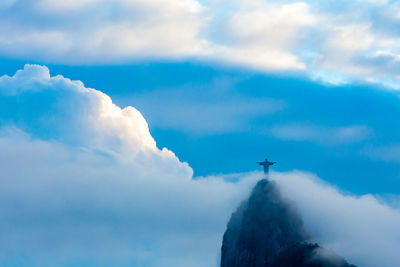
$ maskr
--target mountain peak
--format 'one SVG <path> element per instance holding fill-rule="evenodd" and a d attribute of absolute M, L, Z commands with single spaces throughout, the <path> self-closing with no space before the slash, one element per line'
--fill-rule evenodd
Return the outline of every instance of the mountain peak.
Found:
<path fill-rule="evenodd" d="M 241 204 L 238 208 L 232 215 L 224 235 L 221 253 L 221 267 L 267 267 L 271 266 L 276 267 L 302 266 L 319 267 L 350 267 L 347 262 L 329 251 L 322 248 L 317 244 L 311 244 L 307 243 L 308 237 L 301 216 L 290 202 L 282 198 L 277 185 L 275 182 L 264 179 L 259 181 L 253 189 L 249 198 Z"/>

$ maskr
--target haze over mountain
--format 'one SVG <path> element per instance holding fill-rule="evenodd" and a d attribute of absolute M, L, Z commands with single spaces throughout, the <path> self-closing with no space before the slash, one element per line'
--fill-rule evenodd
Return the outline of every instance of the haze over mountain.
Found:
<path fill-rule="evenodd" d="M 232 215 L 224 235 L 221 253 L 221 267 L 320 267 L 352 267 L 345 260 L 329 250 L 322 247 L 317 244 L 309 243 L 310 237 L 306 232 L 302 220 L 300 216 L 290 203 L 281 197 L 277 183 L 263 179 L 256 184 L 248 200 L 244 201 Z"/>

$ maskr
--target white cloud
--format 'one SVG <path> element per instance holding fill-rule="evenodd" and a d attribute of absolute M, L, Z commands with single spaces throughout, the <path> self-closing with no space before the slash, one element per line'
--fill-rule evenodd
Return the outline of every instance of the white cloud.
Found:
<path fill-rule="evenodd" d="M 400 163 L 400 144 L 392 144 L 390 145 L 378 147 L 373 148 L 373 147 L 365 151 L 365 154 L 374 159 L 392 162 Z"/>
<path fill-rule="evenodd" d="M 333 4 L 310 0 L 306 1 L 233 1 L 215 0 L 209 1 L 187 0 L 178 1 L 170 0 L 117 0 L 112 2 L 103 0 L 65 1 L 43 0 L 9 0 L 0 5 L 0 56 L 60 63 L 77 64 L 114 64 L 146 59 L 198 59 L 266 71 L 298 71 L 312 78 L 335 84 L 356 81 L 380 84 L 392 88 L 400 88 L 397 72 L 398 66 L 387 56 L 385 61 L 377 52 L 383 50 L 385 54 L 398 55 L 400 39 L 398 31 L 400 4 L 387 1 L 337 1 Z"/>
<path fill-rule="evenodd" d="M 32 111 L 30 106 L 23 106 L 33 99 L 23 99 L 26 95 L 30 96 L 30 93 L 36 93 L 38 98 L 32 97 L 38 106 L 37 114 L 29 121 L 24 122 L 24 126 L 30 129 L 32 134 L 41 134 L 37 132 L 48 128 L 57 131 L 60 140 L 75 143 L 75 145 L 90 144 L 90 148 L 109 146 L 106 151 L 119 153 L 124 150 L 128 153 L 137 151 L 161 155 L 171 153 L 166 150 L 162 152 L 157 150 L 155 141 L 150 134 L 147 123 L 139 111 L 132 107 L 121 109 L 112 103 L 111 98 L 97 90 L 84 87 L 83 83 L 79 81 L 72 81 L 61 76 L 51 77 L 49 71 L 46 67 L 35 65 L 25 65 L 24 70 L 20 70 L 13 76 L 0 76 L 0 95 L 11 98 L 19 97 L 23 100 L 14 103 L 12 110 L 24 114 L 28 114 Z M 44 121 L 43 117 L 51 113 L 49 120 Z M 19 128 L 18 121 L 14 121 L 15 125 Z M 113 148 L 106 144 L 113 144 Z M 119 139 L 114 141 L 115 137 Z"/>
<path fill-rule="evenodd" d="M 256 177 L 237 183 L 229 183 L 220 178 L 192 180 L 192 169 L 185 163 L 181 163 L 172 152 L 165 149 L 159 150 L 149 132 L 147 124 L 140 112 L 132 107 L 121 109 L 113 104 L 110 98 L 97 90 L 86 88 L 80 81 L 72 81 L 61 76 L 51 77 L 46 66 L 27 65 L 13 76 L 1 76 L 0 81 L 0 102 L 7 105 L 1 112 L 0 150 L 1 186 L 0 193 L 2 216 L 0 224 L 0 261 L 30 266 L 35 263 L 44 266 L 64 265 L 71 262 L 88 262 L 92 266 L 99 262 L 109 262 L 119 266 L 131 265 L 162 266 L 216 266 L 220 243 L 226 222 L 231 211 L 248 192 Z"/>
<path fill-rule="evenodd" d="M 91 151 L 74 148 L 55 142 L 37 140 L 15 130 L 9 130 L 0 137 L 0 166 L 2 170 L 0 196 L 1 200 L 2 220 L 0 224 L 0 262 L 22 262 L 22 266 L 30 266 L 34 263 L 41 265 L 62 266 L 70 262 L 88 262 L 90 266 L 95 266 L 97 262 L 109 262 L 119 266 L 131 265 L 140 266 L 216 266 L 222 234 L 229 214 L 250 189 L 253 179 L 249 179 L 238 184 L 228 183 L 220 179 L 208 179 L 192 180 L 190 174 L 174 171 L 180 163 L 172 163 L 163 167 L 156 160 L 148 159 L 139 166 L 135 164 L 136 160 L 118 159 Z"/>
<path fill-rule="evenodd" d="M 301 31 L 307 26 L 312 25 L 315 21 L 314 17 L 309 11 L 309 6 L 305 3 L 297 3 L 281 5 L 275 5 L 259 3 L 255 6 L 254 3 L 245 3 L 240 9 L 232 13 L 228 19 L 224 31 L 227 39 L 226 50 L 222 55 L 227 60 L 259 69 L 269 69 L 273 70 L 292 69 L 306 69 L 305 64 L 299 60 L 298 56 L 291 52 L 301 37 Z"/>
<path fill-rule="evenodd" d="M 317 55 L 313 60 L 310 68 L 312 75 L 326 81 L 334 84 L 339 83 L 347 83 L 353 80 L 357 80 L 370 83 L 377 83 L 387 87 L 395 88 L 399 87 L 396 72 L 398 68 L 389 55 L 394 56 L 392 50 L 398 46 L 400 38 L 393 36 L 385 36 L 376 31 L 372 22 L 348 23 L 342 22 L 343 18 L 336 18 L 331 21 L 325 20 L 325 37 L 321 43 Z M 338 76 L 344 77 L 338 82 L 334 81 L 338 79 L 334 79 L 328 78 Z"/>
<path fill-rule="evenodd" d="M 284 125 L 277 125 L 272 127 L 270 132 L 274 137 L 285 140 L 302 141 L 306 141 L 315 142 L 323 145 L 346 144 L 352 143 L 359 142 L 366 139 L 370 137 L 373 133 L 371 129 L 365 126 L 359 125 L 355 125 L 343 127 L 324 127 L 316 125 L 310 124 L 288 124 Z"/>
<path fill-rule="evenodd" d="M 23 5 L 21 0 L 10 16 L 5 16 L 0 25 L 0 53 L 8 57 L 29 58 L 54 62 L 81 64 L 100 63 L 116 63 L 145 58 L 172 58 L 193 57 L 244 65 L 263 70 L 305 69 L 305 65 L 292 50 L 301 38 L 301 30 L 313 23 L 314 18 L 308 9 L 308 5 L 302 2 L 289 4 L 242 3 L 231 14 L 227 14 L 220 28 L 214 27 L 214 22 L 219 21 L 219 10 L 227 10 L 228 3 L 208 6 L 195 0 L 174 1 L 170 0 L 153 0 L 149 1 L 133 0 L 118 0 L 111 3 L 103 0 L 67 1 L 62 2 L 49 0 L 33 1 L 27 0 Z M 211 36 L 215 30 L 220 37 L 216 40 Z"/>
<path fill-rule="evenodd" d="M 354 64 L 355 59 L 354 58 L 358 53 L 362 53 L 371 48 L 375 40 L 374 36 L 370 32 L 371 24 L 349 25 L 342 25 L 329 25 L 327 30 L 330 32 L 321 47 L 322 51 L 313 63 L 317 65 L 318 70 L 320 68 L 331 70 L 339 70 L 343 73 L 350 73 L 354 75 L 365 75 L 369 74 L 369 70 L 366 66 Z M 340 70 L 341 68 L 345 69 Z"/>
<path fill-rule="evenodd" d="M 398 253 L 400 246 L 400 232 L 398 228 L 400 221 L 400 210 L 386 205 L 380 202 L 372 195 L 355 196 L 350 194 L 341 192 L 332 186 L 324 183 L 318 178 L 310 174 L 299 172 L 277 174 L 272 177 L 280 185 L 283 195 L 292 200 L 299 209 L 303 217 L 306 226 L 313 236 L 323 244 L 333 249 L 340 255 L 344 256 L 350 262 L 359 266 L 395 266 L 400 265 L 400 257 Z"/>
<path fill-rule="evenodd" d="M 4 18 L 0 24 L 0 51 L 2 55 L 42 60 L 83 64 L 90 63 L 118 62 L 147 57 L 167 57 L 171 58 L 203 54 L 207 41 L 203 40 L 199 35 L 207 20 L 202 7 L 196 0 L 175 1 L 167 0 L 135 1 L 121 0 L 111 2 L 99 0 L 73 1 L 52 1 L 48 0 L 34 1 L 18 1 L 14 8 L 14 15 L 7 15 L 8 10 L 3 10 Z"/>

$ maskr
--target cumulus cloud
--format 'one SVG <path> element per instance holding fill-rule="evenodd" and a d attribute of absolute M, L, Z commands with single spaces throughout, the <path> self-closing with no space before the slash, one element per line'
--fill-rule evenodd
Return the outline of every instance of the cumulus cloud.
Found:
<path fill-rule="evenodd" d="M 373 133 L 372 129 L 362 125 L 356 125 L 341 127 L 324 127 L 316 125 L 310 124 L 288 124 L 284 125 L 277 125 L 273 126 L 270 132 L 274 137 L 285 140 L 300 141 L 308 141 L 313 142 L 324 145 L 346 144 L 359 142 L 364 140 L 370 137 Z"/>
<path fill-rule="evenodd" d="M 97 90 L 86 88 L 80 81 L 72 81 L 61 76 L 52 77 L 45 66 L 27 65 L 13 76 L 1 76 L 0 81 L 1 116 L 0 147 L 0 166 L 2 170 L 0 196 L 2 213 L 0 227 L 0 261 L 20 266 L 43 265 L 64 265 L 72 262 L 93 264 L 110 262 L 119 266 L 131 265 L 162 266 L 213 266 L 216 262 L 225 221 L 229 213 L 251 187 L 252 178 L 238 183 L 225 182 L 223 178 L 192 179 L 192 169 L 185 163 L 181 163 L 172 152 L 166 149 L 159 150 L 149 132 L 147 124 L 141 113 L 132 107 L 122 109 L 113 104 L 110 98 Z"/>
<path fill-rule="evenodd" d="M 0 95 L 4 104 L 1 109 L 4 114 L 8 115 L 7 122 L 35 136 L 53 138 L 60 141 L 78 146 L 84 146 L 91 149 L 100 149 L 107 153 L 114 154 L 123 154 L 129 156 L 139 153 L 144 156 L 155 156 L 166 159 L 177 160 L 173 153 L 165 149 L 161 151 L 157 149 L 156 144 L 149 131 L 147 123 L 139 111 L 132 107 L 120 108 L 111 102 L 111 98 L 97 90 L 84 87 L 83 83 L 79 81 L 72 81 L 61 76 L 51 77 L 48 69 L 44 66 L 32 65 L 26 65 L 24 69 L 19 71 L 12 77 L 5 75 L 0 78 Z"/>

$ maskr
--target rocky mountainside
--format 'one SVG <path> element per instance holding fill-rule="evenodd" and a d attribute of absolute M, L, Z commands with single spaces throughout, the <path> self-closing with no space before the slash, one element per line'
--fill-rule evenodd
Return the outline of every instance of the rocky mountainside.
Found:
<path fill-rule="evenodd" d="M 318 244 L 313 244 L 307 243 L 308 237 L 304 228 L 302 220 L 296 210 L 286 201 L 281 198 L 277 185 L 273 182 L 263 179 L 256 184 L 248 200 L 243 202 L 232 215 L 223 238 L 223 242 L 221 252 L 221 267 L 310 267 L 352 267 L 346 261 L 332 252 L 319 246 Z"/>

